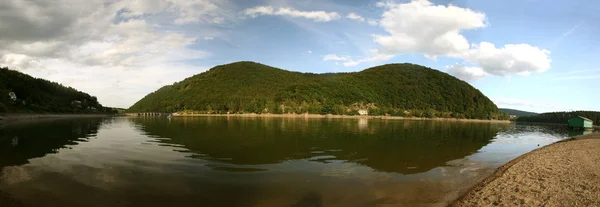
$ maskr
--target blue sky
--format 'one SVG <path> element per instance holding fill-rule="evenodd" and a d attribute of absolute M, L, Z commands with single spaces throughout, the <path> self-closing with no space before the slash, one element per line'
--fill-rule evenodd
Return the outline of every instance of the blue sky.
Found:
<path fill-rule="evenodd" d="M 600 57 L 600 37 L 599 13 L 594 11 L 600 4 L 596 1 L 558 1 L 518 0 L 496 1 L 457 0 L 373 1 L 311 0 L 263 0 L 241 1 L 211 0 L 96 0 L 80 3 L 64 0 L 52 4 L 17 0 L 0 3 L 0 9 L 8 18 L 0 18 L 0 64 L 39 77 L 69 85 L 97 96 L 104 105 L 126 107 L 160 87 L 202 72 L 217 65 L 246 60 L 258 62 L 288 70 L 317 73 L 358 71 L 381 64 L 406 62 L 419 64 L 446 72 L 468 82 L 492 99 L 498 106 L 538 112 L 570 110 L 600 110 L 600 97 L 594 94 L 599 88 L 600 70 L 594 57 Z M 33 15 L 27 10 L 36 10 L 37 14 Z"/>

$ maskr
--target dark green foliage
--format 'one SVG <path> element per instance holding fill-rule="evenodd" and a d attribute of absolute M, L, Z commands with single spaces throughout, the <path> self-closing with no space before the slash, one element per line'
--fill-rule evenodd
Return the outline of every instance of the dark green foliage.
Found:
<path fill-rule="evenodd" d="M 525 122 L 531 122 L 554 123 L 568 124 L 568 119 L 573 118 L 578 116 L 582 116 L 592 120 L 596 126 L 600 121 L 600 112 L 594 111 L 573 111 L 571 112 L 556 112 L 544 113 L 533 116 L 528 116 L 518 117 L 516 121 Z"/>
<path fill-rule="evenodd" d="M 148 95 L 129 108 L 128 112 L 171 112 L 189 110 L 207 113 L 212 110 L 225 111 L 231 113 L 276 113 L 347 114 L 358 114 L 357 109 L 362 108 L 369 109 L 372 114 L 387 115 L 403 115 L 404 109 L 419 110 L 418 115 L 429 117 L 439 117 L 436 113 L 446 112 L 449 117 L 452 113 L 456 117 L 487 119 L 498 116 L 499 112 L 495 104 L 480 92 L 467 83 L 445 73 L 414 64 L 391 64 L 370 68 L 360 72 L 328 74 L 317 74 L 292 72 L 252 62 L 239 62 L 215 67 L 206 72 L 193 76 L 182 81 L 162 88 Z M 275 111 L 274 105 L 280 106 L 281 111 Z"/>
<path fill-rule="evenodd" d="M 508 115 L 513 115 L 521 117 L 522 116 L 529 116 L 538 115 L 538 113 L 523 111 L 513 109 L 499 108 L 499 111 L 505 113 L 510 114 Z"/>
<path fill-rule="evenodd" d="M 19 113 L 109 113 L 113 113 L 113 109 L 101 107 L 96 98 L 85 93 L 72 88 L 63 86 L 60 84 L 37 78 L 6 68 L 0 68 L 0 112 Z M 12 91 L 18 96 L 16 101 L 9 99 L 8 93 Z M 71 102 L 80 100 L 81 104 L 74 106 Z"/>
<path fill-rule="evenodd" d="M 0 103 L 0 113 L 4 113 L 8 111 L 8 108 L 2 103 Z"/>

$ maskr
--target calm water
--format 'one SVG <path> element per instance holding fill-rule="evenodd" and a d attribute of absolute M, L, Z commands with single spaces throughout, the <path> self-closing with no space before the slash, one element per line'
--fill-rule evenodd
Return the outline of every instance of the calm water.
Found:
<path fill-rule="evenodd" d="M 50 121 L 0 128 L 0 189 L 27 204 L 34 206 L 353 206 L 442 205 L 507 161 L 531 150 L 565 138 L 569 133 L 560 126 L 526 125 L 488 123 L 362 119 L 244 118 L 240 117 L 197 117 L 168 119 L 164 118 L 145 119 L 141 118 L 86 119 Z"/>

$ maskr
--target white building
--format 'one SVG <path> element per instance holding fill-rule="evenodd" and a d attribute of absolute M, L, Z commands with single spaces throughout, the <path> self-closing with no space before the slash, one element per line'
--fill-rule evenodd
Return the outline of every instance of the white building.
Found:
<path fill-rule="evenodd" d="M 75 100 L 71 102 L 71 105 L 75 107 L 81 107 L 81 101 Z"/>
<path fill-rule="evenodd" d="M 365 116 L 368 115 L 368 110 L 364 109 L 360 109 L 362 110 L 358 110 L 359 115 L 363 116 L 364 114 Z"/>
<path fill-rule="evenodd" d="M 17 97 L 15 93 L 13 92 L 9 92 L 8 94 L 9 98 L 13 101 L 16 101 L 17 99 Z"/>

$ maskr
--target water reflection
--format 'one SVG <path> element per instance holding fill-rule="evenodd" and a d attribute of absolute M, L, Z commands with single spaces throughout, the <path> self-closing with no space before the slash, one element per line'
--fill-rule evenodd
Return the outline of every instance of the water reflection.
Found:
<path fill-rule="evenodd" d="M 568 135 L 569 137 L 573 137 L 578 136 L 586 135 L 594 133 L 592 130 L 569 130 Z"/>
<path fill-rule="evenodd" d="M 0 130 L 0 190 L 6 192 L 30 206 L 375 206 L 379 205 L 400 206 L 420 206 L 443 205 L 479 179 L 494 170 L 481 163 L 492 161 L 501 164 L 501 160 L 522 154 L 543 144 L 555 141 L 567 133 L 547 127 L 507 124 L 366 119 L 331 119 L 199 117 L 195 118 L 149 119 L 68 120 L 11 127 Z"/>
<path fill-rule="evenodd" d="M 95 135 L 102 121 L 101 119 L 75 119 L 71 120 L 58 120 L 38 122 L 26 124 L 10 125 L 0 128 L 0 170 L 6 166 L 27 164 L 29 159 L 40 157 L 53 153 L 57 153 L 59 149 L 66 148 L 71 145 L 75 145 L 81 141 L 86 141 L 88 137 Z"/>
<path fill-rule="evenodd" d="M 186 148 L 182 151 L 194 153 L 190 157 L 221 163 L 240 165 L 259 165 L 280 163 L 290 160 L 308 159 L 312 161 L 325 163 L 339 161 L 361 164 L 380 171 L 410 174 L 425 172 L 439 166 L 443 166 L 448 161 L 461 158 L 476 152 L 491 141 L 501 128 L 507 128 L 506 124 L 459 122 L 391 120 L 371 119 L 308 119 L 286 118 L 238 118 L 216 117 L 200 117 L 196 118 L 156 119 L 131 119 L 135 124 L 149 136 L 160 137 L 159 143 Z M 221 167 L 214 169 L 236 170 Z"/>

